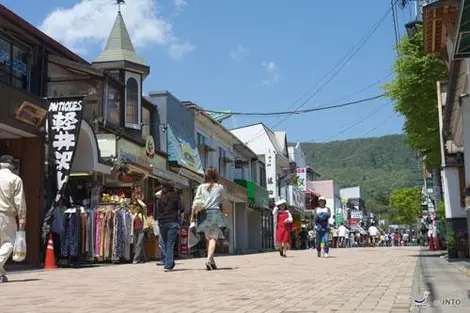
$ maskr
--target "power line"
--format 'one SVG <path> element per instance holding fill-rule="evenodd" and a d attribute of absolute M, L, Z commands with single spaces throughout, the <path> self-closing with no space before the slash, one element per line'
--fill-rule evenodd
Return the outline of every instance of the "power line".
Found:
<path fill-rule="evenodd" d="M 257 116 L 274 116 L 285 115 L 302 114 L 331 109 L 344 107 L 375 100 L 381 98 L 385 96 L 383 93 L 378 95 L 374 96 L 357 100 L 339 104 L 327 106 L 318 107 L 316 106 L 312 108 L 308 109 L 299 110 L 291 111 L 267 112 L 231 112 L 230 115 Z M 210 110 L 201 110 L 202 112 L 218 114 L 228 113 L 227 112 Z"/>
<path fill-rule="evenodd" d="M 337 64 L 325 77 L 331 76 L 311 95 L 297 107 L 296 111 L 300 109 L 322 90 L 333 78 L 337 76 L 344 67 L 359 51 L 368 41 L 381 25 L 392 10 L 390 7 L 386 12 L 365 36 L 361 39 L 359 43 L 352 48 Z M 322 80 L 320 80 L 297 100 L 292 104 L 294 105 L 298 102 L 312 90 L 315 89 Z M 269 128 L 273 129 L 282 123 L 296 113 L 292 113 L 279 121 L 279 122 Z M 262 136 L 263 132 L 261 132 L 250 140 L 245 143 L 248 144 L 254 141 L 261 136 Z M 399 0 L 395 0 L 396 4 Z"/>
<path fill-rule="evenodd" d="M 328 142 L 339 136 L 357 126 L 366 120 L 370 118 L 376 114 L 381 110 L 384 108 L 382 107 L 378 107 L 378 108 L 374 110 L 365 116 L 360 119 L 349 126 L 341 130 L 341 131 L 325 140 L 325 142 Z M 387 104 L 391 103 L 391 101 L 387 103 Z"/>

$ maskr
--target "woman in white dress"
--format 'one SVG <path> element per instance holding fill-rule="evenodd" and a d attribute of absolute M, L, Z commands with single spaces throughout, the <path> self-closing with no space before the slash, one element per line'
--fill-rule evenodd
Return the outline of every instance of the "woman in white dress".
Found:
<path fill-rule="evenodd" d="M 205 234 L 207 253 L 206 268 L 208 271 L 217 269 L 217 268 L 214 258 L 217 240 L 224 240 L 225 238 L 223 232 L 227 227 L 227 223 L 222 212 L 222 205 L 226 195 L 223 185 L 218 183 L 218 174 L 216 169 L 210 166 L 205 173 L 205 183 L 199 186 L 196 194 L 197 196 L 201 192 L 204 200 L 204 210 L 200 212 L 201 216 L 201 221 L 197 228 L 197 232 Z M 195 220 L 195 209 L 193 206 L 191 216 L 191 225 Z"/>

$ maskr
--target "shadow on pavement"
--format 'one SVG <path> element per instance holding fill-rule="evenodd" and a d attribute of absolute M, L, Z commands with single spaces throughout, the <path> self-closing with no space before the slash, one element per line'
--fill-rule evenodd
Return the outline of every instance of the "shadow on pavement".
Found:
<path fill-rule="evenodd" d="M 41 281 L 41 279 L 9 279 L 8 283 L 24 283 L 28 282 Z"/>
<path fill-rule="evenodd" d="M 408 255 L 409 257 L 424 258 L 422 257 L 427 258 L 440 258 L 442 256 L 446 255 L 446 253 L 441 253 L 439 254 L 416 254 Z"/>

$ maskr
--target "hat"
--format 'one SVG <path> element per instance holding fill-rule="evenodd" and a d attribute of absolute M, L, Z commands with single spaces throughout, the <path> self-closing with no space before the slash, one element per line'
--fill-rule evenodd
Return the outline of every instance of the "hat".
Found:
<path fill-rule="evenodd" d="M 279 206 L 283 204 L 286 204 L 286 201 L 284 199 L 280 199 L 274 203 L 276 204 L 274 205 Z"/>
<path fill-rule="evenodd" d="M 14 158 L 10 155 L 4 155 L 0 157 L 0 163 L 3 163 L 14 164 Z"/>
<path fill-rule="evenodd" d="M 320 196 L 318 199 L 318 201 L 326 201 L 326 198 L 324 196 Z"/>

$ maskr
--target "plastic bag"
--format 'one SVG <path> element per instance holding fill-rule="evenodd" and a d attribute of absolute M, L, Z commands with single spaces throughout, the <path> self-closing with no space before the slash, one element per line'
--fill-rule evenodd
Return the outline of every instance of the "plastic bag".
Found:
<path fill-rule="evenodd" d="M 154 221 L 152 225 L 153 231 L 155 236 L 158 237 L 160 236 L 160 232 L 159 225 L 158 221 Z"/>
<path fill-rule="evenodd" d="M 191 248 L 195 246 L 199 243 L 201 239 L 199 234 L 197 232 L 197 228 L 195 223 L 194 222 L 190 225 L 189 229 L 188 238 L 188 246 Z"/>
<path fill-rule="evenodd" d="M 21 262 L 25 260 L 27 252 L 26 238 L 26 234 L 25 231 L 17 231 L 16 235 L 16 239 L 14 244 L 13 253 L 13 261 L 17 262 Z"/>

